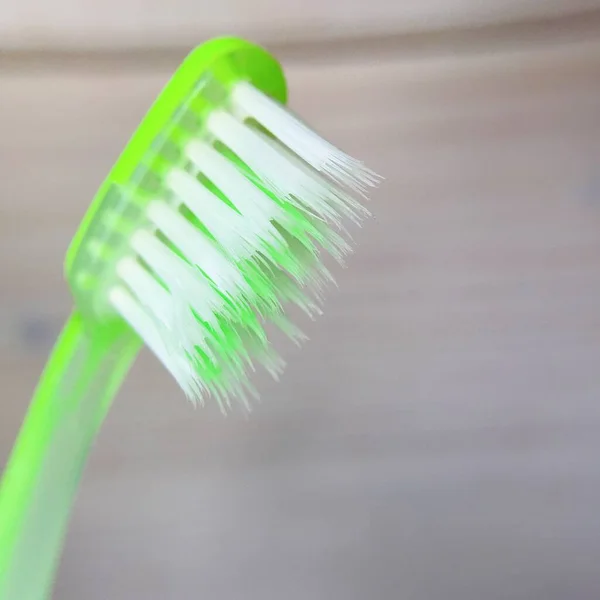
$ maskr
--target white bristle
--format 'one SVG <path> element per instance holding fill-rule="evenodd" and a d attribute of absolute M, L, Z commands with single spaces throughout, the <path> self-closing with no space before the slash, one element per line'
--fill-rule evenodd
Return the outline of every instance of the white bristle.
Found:
<path fill-rule="evenodd" d="M 229 103 L 231 110 L 215 109 L 206 118 L 202 132 L 196 137 L 186 136 L 179 162 L 161 175 L 162 191 L 154 199 L 144 199 L 146 222 L 129 239 L 130 254 L 117 261 L 115 269 L 118 281 L 109 291 L 109 301 L 152 350 L 194 402 L 213 395 L 225 413 L 235 395 L 248 407 L 247 397 L 256 395 L 246 375 L 258 365 L 277 378 L 285 362 L 271 349 L 267 333 L 270 324 L 298 344 L 307 338 L 283 313 L 284 307 L 295 305 L 312 317 L 319 314 L 324 287 L 334 280 L 319 258 L 323 249 L 341 263 L 350 248 L 345 236 L 344 219 L 360 222 L 368 213 L 351 193 L 362 193 L 378 179 L 367 169 L 318 136 L 271 99 L 244 82 L 234 87 Z"/>
<path fill-rule="evenodd" d="M 152 201 L 148 208 L 148 215 L 151 220 L 183 253 L 189 261 L 201 269 L 222 292 L 231 294 L 245 287 L 242 275 L 214 245 L 211 241 L 204 236 L 199 234 L 198 230 L 180 214 L 165 203 L 160 201 Z"/>
<path fill-rule="evenodd" d="M 223 247 L 227 248 L 230 254 L 238 258 L 249 256 L 254 250 L 255 246 L 252 242 L 247 240 L 247 236 L 255 234 L 253 229 L 239 214 L 203 185 L 198 182 L 197 178 L 180 169 L 171 172 L 168 177 L 168 184 L 175 194 L 194 216 L 200 220 Z"/>
<path fill-rule="evenodd" d="M 146 306 L 154 314 L 168 322 L 168 318 L 173 310 L 172 301 L 169 292 L 164 288 L 160 284 L 153 275 L 146 270 L 138 261 L 131 257 L 127 257 L 118 262 L 116 271 L 120 278 L 125 281 L 130 289 L 142 304 Z"/>
<path fill-rule="evenodd" d="M 178 295 L 163 287 L 149 271 L 133 258 L 123 258 L 117 265 L 117 273 L 135 295 L 141 305 L 154 315 L 164 329 L 163 335 L 167 348 L 177 352 L 192 353 L 198 345 L 206 354 L 214 358 L 212 351 L 209 344 L 210 338 L 202 329 L 198 320 L 191 311 L 190 306 L 186 303 L 182 305 L 177 301 Z M 197 291 L 199 298 L 196 304 L 197 310 L 202 312 L 204 303 L 204 310 L 202 316 L 209 322 L 213 321 L 214 311 L 220 309 L 222 304 L 217 294 L 206 285 L 201 296 Z M 192 279 L 192 285 L 197 289 L 200 281 L 192 274 L 187 277 L 187 284 Z M 211 306 L 205 301 L 210 297 L 214 298 Z"/>
<path fill-rule="evenodd" d="M 340 223 L 340 217 L 333 207 L 327 190 L 320 188 L 317 182 L 307 177 L 304 173 L 267 143 L 249 127 L 238 121 L 231 115 L 221 110 L 211 114 L 208 120 L 208 128 L 215 136 L 227 146 L 259 176 L 275 193 L 293 203 L 297 203 L 300 207 L 308 209 L 336 224 Z"/>
<path fill-rule="evenodd" d="M 132 239 L 132 246 L 153 270 L 168 288 L 171 297 L 176 302 L 181 296 L 183 306 L 187 307 L 190 297 L 194 298 L 194 309 L 202 320 L 216 327 L 214 318 L 215 314 L 223 309 L 223 300 L 221 296 L 204 276 L 185 262 L 168 248 L 159 240 L 147 232 L 142 231 L 135 234 Z M 174 304 L 173 310 L 177 310 L 177 304 Z"/>
<path fill-rule="evenodd" d="M 316 195 L 320 198 L 326 198 L 329 205 L 338 214 L 344 215 L 357 224 L 370 215 L 369 211 L 349 193 L 327 179 L 312 168 L 297 155 L 279 141 L 258 130 L 253 130 L 254 135 L 261 139 L 263 143 L 268 145 L 280 156 L 289 162 L 294 168 L 296 173 L 305 179 L 304 185 L 306 189 L 310 185 L 310 197 Z"/>
<path fill-rule="evenodd" d="M 216 185 L 235 207 L 239 213 L 230 215 L 230 223 L 223 223 L 224 227 L 236 232 L 248 246 L 248 243 L 254 252 L 266 241 L 277 246 L 286 245 L 274 225 L 275 221 L 285 226 L 287 220 L 287 216 L 280 206 L 266 195 L 251 182 L 228 160 L 205 143 L 199 142 L 191 142 L 186 149 L 186 154 L 196 168 Z M 202 219 L 210 220 L 211 216 L 205 216 L 206 207 L 200 216 L 197 212 L 199 208 L 196 204 L 195 214 Z M 223 234 L 222 229 L 213 233 L 218 240 Z"/>
<path fill-rule="evenodd" d="M 164 339 L 164 334 L 153 319 L 143 308 L 127 291 L 120 287 L 113 287 L 109 293 L 109 300 L 116 310 L 130 325 L 171 374 L 181 387 L 188 398 L 194 401 L 201 399 L 204 394 L 198 388 L 192 366 L 179 354 L 170 352 Z"/>
<path fill-rule="evenodd" d="M 246 117 L 251 117 L 261 124 L 288 147 L 316 169 L 325 173 L 340 183 L 363 193 L 367 188 L 378 184 L 379 177 L 359 161 L 349 156 L 328 142 L 292 115 L 282 106 L 246 82 L 239 82 L 232 92 L 233 105 Z"/>

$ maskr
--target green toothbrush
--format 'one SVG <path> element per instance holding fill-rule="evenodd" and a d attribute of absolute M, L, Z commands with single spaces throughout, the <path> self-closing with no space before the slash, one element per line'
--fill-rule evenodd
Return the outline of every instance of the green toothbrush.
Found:
<path fill-rule="evenodd" d="M 270 344 L 266 330 L 272 324 L 299 343 L 303 334 L 285 317 L 287 305 L 297 305 L 310 315 L 318 314 L 323 288 L 332 278 L 320 259 L 323 250 L 340 261 L 350 250 L 343 221 L 359 221 L 368 214 L 357 199 L 378 182 L 377 175 L 330 144 L 285 110 L 286 84 L 280 64 L 264 49 L 236 38 L 218 38 L 195 49 L 181 65 L 145 117 L 97 193 L 67 253 L 65 270 L 75 307 L 58 340 L 41 379 L 9 461 L 0 488 L 0 600 L 41 600 L 50 596 L 73 501 L 90 448 L 121 383 L 143 343 L 147 344 L 194 403 L 213 396 L 225 413 L 236 399 L 249 408 L 249 398 L 255 395 L 247 374 L 259 365 L 276 377 L 284 365 Z"/>

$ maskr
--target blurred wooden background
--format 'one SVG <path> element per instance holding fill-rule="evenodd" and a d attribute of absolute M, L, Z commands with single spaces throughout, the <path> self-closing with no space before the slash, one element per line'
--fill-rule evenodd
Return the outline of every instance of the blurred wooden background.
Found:
<path fill-rule="evenodd" d="M 0 460 L 6 457 L 51 343 L 70 307 L 61 272 L 65 249 L 97 186 L 137 122 L 188 47 L 205 36 L 232 30 L 265 42 L 280 53 L 288 72 L 293 107 L 320 131 L 388 177 L 371 205 L 377 216 L 357 237 L 359 250 L 339 277 L 340 289 L 330 295 L 325 318 L 307 327 L 312 342 L 294 354 L 282 383 L 268 385 L 252 419 L 222 418 L 214 408 L 194 412 L 151 357 L 144 353 L 125 385 L 94 451 L 76 509 L 55 596 L 57 600 L 171 600 L 188 598 L 478 600 L 591 600 L 600 597 L 600 403 L 600 2 L 593 0 L 456 0 L 339 2 L 229 2 L 200 6 L 197 2 L 26 0 L 0 6 Z"/>
<path fill-rule="evenodd" d="M 301 3 L 294 0 L 225 0 L 218 2 L 199 2 L 195 0 L 77 0 L 9 0 L 0 7 L 0 37 L 3 48 L 73 48 L 155 47 L 193 45 L 203 37 L 233 32 L 241 35 L 257 37 L 265 41 L 308 41 L 372 35 L 411 33 L 461 27 L 467 27 L 561 17 L 600 9 L 600 0 L 371 0 L 367 2 L 360 0 L 311 0 Z"/>

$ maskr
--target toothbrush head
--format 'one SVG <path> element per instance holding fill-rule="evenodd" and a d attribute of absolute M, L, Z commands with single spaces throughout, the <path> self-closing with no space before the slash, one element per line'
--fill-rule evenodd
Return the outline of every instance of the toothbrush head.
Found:
<path fill-rule="evenodd" d="M 264 49 L 236 38 L 219 38 L 196 48 L 185 60 L 154 103 L 99 190 L 66 255 L 66 275 L 77 306 L 86 321 L 98 327 L 132 329 L 166 367 L 192 401 L 201 403 L 212 395 L 225 412 L 235 397 L 248 406 L 248 397 L 256 394 L 247 375 L 259 365 L 277 378 L 284 364 L 270 344 L 266 330 L 273 324 L 299 344 L 304 336 L 286 317 L 286 308 L 294 304 L 312 317 L 319 314 L 324 289 L 333 279 L 321 260 L 323 251 L 341 262 L 351 249 L 344 226 L 345 221 L 359 222 L 369 214 L 360 201 L 380 178 L 360 163 L 321 138 L 285 108 L 286 84 L 280 64 Z"/>

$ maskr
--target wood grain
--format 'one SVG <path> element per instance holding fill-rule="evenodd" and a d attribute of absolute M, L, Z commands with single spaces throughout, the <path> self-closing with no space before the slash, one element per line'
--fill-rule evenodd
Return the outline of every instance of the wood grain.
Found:
<path fill-rule="evenodd" d="M 271 42 L 293 39 L 305 41 L 362 35 L 421 32 L 440 29 L 470 27 L 485 24 L 554 17 L 600 8 L 600 0 L 463 0 L 347 1 L 341 4 L 336 0 L 310 0 L 300 3 L 295 0 L 226 0 L 209 4 L 192 0 L 105 0 L 101 2 L 94 0 L 22 0 L 3 2 L 0 8 L 0 47 L 4 49 L 51 48 L 96 48 L 166 46 L 191 46 L 208 37 L 233 33 Z"/>
<path fill-rule="evenodd" d="M 250 420 L 220 418 L 214 408 L 193 412 L 168 378 L 145 353 L 131 375 L 99 439 L 77 506 L 55 597 L 62 599 L 270 598 L 455 600 L 592 599 L 599 594 L 600 396 L 600 203 L 600 43 L 594 42 L 455 56 L 289 64 L 293 104 L 315 127 L 388 177 L 372 206 L 377 216 L 357 237 L 359 251 L 340 277 L 323 319 L 306 327 L 312 341 L 302 352 L 290 352 L 290 366 L 281 384 L 264 384 L 264 400 Z M 98 182 L 167 75 L 166 69 L 122 70 L 116 65 L 98 71 L 67 69 L 0 74 L 0 182 L 0 320 L 0 456 L 6 456 L 49 344 L 70 303 L 59 271 L 64 250 Z"/>

